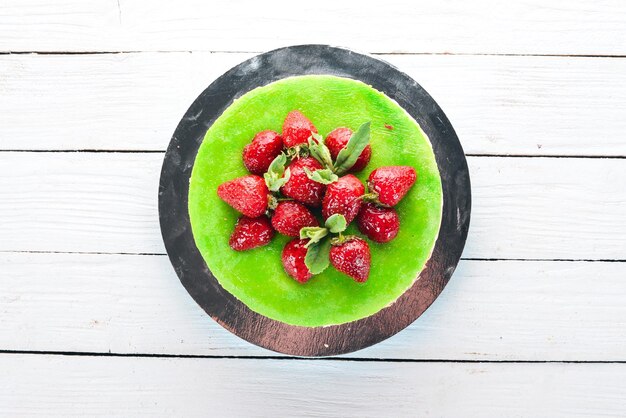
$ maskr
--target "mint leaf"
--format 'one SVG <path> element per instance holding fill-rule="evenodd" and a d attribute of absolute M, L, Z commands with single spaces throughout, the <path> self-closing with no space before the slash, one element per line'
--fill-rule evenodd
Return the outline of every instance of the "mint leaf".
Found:
<path fill-rule="evenodd" d="M 306 256 L 305 257 L 305 264 L 309 270 L 313 274 L 318 274 L 324 271 L 328 267 L 329 263 L 329 255 L 331 247 L 330 239 L 324 239 L 323 241 L 315 243 L 308 247 Z"/>
<path fill-rule="evenodd" d="M 307 239 L 311 240 L 305 245 L 308 247 L 313 244 L 316 243 L 326 236 L 329 232 L 328 229 L 320 227 L 303 227 L 300 231 L 300 239 Z"/>
<path fill-rule="evenodd" d="M 286 155 L 283 153 L 281 153 L 273 160 L 268 169 L 268 172 L 282 175 L 284 171 L 284 167 L 286 163 L 287 159 Z"/>
<path fill-rule="evenodd" d="M 312 172 L 307 168 L 305 166 L 304 170 L 308 178 L 319 183 L 327 185 L 332 183 L 338 180 L 338 176 L 333 173 L 331 169 L 323 169 Z"/>
<path fill-rule="evenodd" d="M 313 132 L 311 132 L 311 136 L 309 138 L 307 142 L 311 141 L 312 139 L 314 143 L 320 144 L 324 142 L 324 140 L 323 136 L 317 133 Z"/>
<path fill-rule="evenodd" d="M 356 132 L 353 133 L 346 146 L 338 154 L 334 165 L 336 174 L 341 175 L 346 173 L 355 163 L 358 158 L 369 142 L 370 138 L 370 122 L 366 122 L 359 127 Z"/>
<path fill-rule="evenodd" d="M 325 227 L 329 229 L 333 233 L 339 233 L 345 231 L 347 224 L 346 218 L 341 214 L 333 214 L 327 219 L 325 223 Z"/>
<path fill-rule="evenodd" d="M 273 160 L 264 176 L 265 182 L 269 190 L 273 192 L 277 192 L 290 178 L 290 172 L 289 168 L 285 169 L 285 165 L 287 161 L 287 157 L 283 152 Z"/>
<path fill-rule="evenodd" d="M 310 155 L 321 163 L 325 167 L 329 169 L 333 169 L 333 164 L 332 157 L 328 148 L 324 143 L 321 135 L 313 133 L 308 139 L 308 146 Z"/>

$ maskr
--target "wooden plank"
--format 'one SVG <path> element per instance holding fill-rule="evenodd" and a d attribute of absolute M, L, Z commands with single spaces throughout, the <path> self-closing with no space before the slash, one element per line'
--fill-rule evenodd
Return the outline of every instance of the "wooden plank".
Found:
<path fill-rule="evenodd" d="M 127 358 L 2 355 L 0 361 L 0 414 L 7 416 L 190 416 L 249 417 L 295 416 L 353 417 L 456 416 L 462 410 L 464 417 L 538 416 L 555 417 L 586 416 L 621 417 L 626 407 L 625 364 L 503 364 L 348 362 L 341 361 Z"/>
<path fill-rule="evenodd" d="M 294 4 L 258 2 L 254 0 L 205 2 L 194 0 L 172 2 L 100 0 L 88 3 L 76 0 L 46 2 L 38 0 L 5 0 L 0 9 L 0 51 L 166 51 L 176 50 L 259 51 L 290 44 L 317 43 L 340 44 L 371 52 L 564 54 L 624 54 L 626 8 L 620 0 L 598 0 L 591 4 L 585 0 L 544 2 L 539 0 L 525 0 L 514 2 L 495 2 L 488 0 L 476 0 L 468 2 L 433 2 L 398 0 L 382 3 L 367 2 L 347 3 L 325 0 Z"/>
<path fill-rule="evenodd" d="M 622 303 L 626 297 L 626 263 L 483 261 L 462 261 L 449 285 L 428 311 L 412 325 L 387 341 L 348 356 L 387 359 L 405 359 L 562 361 L 624 361 L 626 341 L 626 306 Z M 225 331 L 199 308 L 184 290 L 165 256 L 80 255 L 76 254 L 0 254 L 3 276 L 0 282 L 0 350 L 16 350 L 169 354 L 173 355 L 270 356 L 275 353 L 254 346 Z"/>
<path fill-rule="evenodd" d="M 626 169 L 626 160 L 581 159 L 489 158 L 468 158 L 472 183 L 473 204 L 470 231 L 464 257 L 488 258 L 624 259 L 624 238 L 626 234 L 626 179 L 623 174 Z"/>
<path fill-rule="evenodd" d="M 3 99 L 0 103 L 0 149 L 98 149 L 165 150 L 174 129 L 189 105 L 201 91 L 226 70 L 252 55 L 248 54 L 162 53 L 108 55 L 16 55 L 0 56 L 0 90 Z M 424 86 L 441 105 L 454 125 L 466 151 L 471 154 L 592 155 L 625 156 L 626 106 L 626 60 L 552 57 L 434 56 L 383 55 L 382 57 L 409 74 Z"/>
<path fill-rule="evenodd" d="M 0 89 L 3 99 L 0 103 L 0 133 L 2 149 L 34 149 L 45 150 L 68 149 L 88 149 L 165 150 L 178 123 L 195 98 L 218 76 L 251 55 L 231 54 L 150 54 L 91 55 L 25 55 L 0 57 Z"/>
<path fill-rule="evenodd" d="M 163 154 L 102 154 L 80 153 L 61 154 L 37 153 L 1 153 L 0 158 L 0 220 L 0 234 L 3 238 L 0 244 L 0 250 L 118 252 L 161 253 L 165 252 L 159 230 L 157 200 L 160 171 Z"/>
<path fill-rule="evenodd" d="M 162 154 L 108 153 L 0 153 L 0 251 L 35 251 L 165 253 L 158 223 L 157 194 Z M 623 259 L 626 242 L 626 182 L 626 159 L 512 158 L 469 157 L 469 162 L 473 191 L 472 219 L 468 241 L 464 254 L 466 258 L 561 259 Z"/>

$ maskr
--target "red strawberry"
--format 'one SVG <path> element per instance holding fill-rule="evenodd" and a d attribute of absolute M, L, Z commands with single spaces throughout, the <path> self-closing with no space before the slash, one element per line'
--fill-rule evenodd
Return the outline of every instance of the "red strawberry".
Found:
<path fill-rule="evenodd" d="M 398 234 L 400 225 L 399 217 L 395 209 L 382 207 L 376 205 L 372 203 L 364 203 L 357 217 L 357 222 L 359 230 L 369 238 L 374 241 L 380 243 L 388 242 L 394 239 Z"/>
<path fill-rule="evenodd" d="M 382 204 L 388 206 L 394 206 L 404 197 L 415 182 L 417 177 L 415 169 L 409 166 L 390 166 L 388 167 L 381 167 L 373 171 L 370 175 L 368 181 L 369 192 L 374 192 L 378 194 L 378 201 Z"/>
<path fill-rule="evenodd" d="M 283 194 L 307 205 L 317 207 L 321 204 L 325 186 L 313 180 L 309 179 L 304 169 L 307 168 L 312 172 L 323 168 L 321 164 L 315 159 L 310 157 L 296 159 L 291 162 L 288 167 L 290 171 L 290 177 L 286 184 L 281 189 Z"/>
<path fill-rule="evenodd" d="M 230 238 L 229 243 L 230 247 L 236 251 L 242 251 L 266 245 L 270 242 L 274 234 L 274 232 L 267 216 L 262 216 L 255 218 L 250 218 L 243 216 L 238 219 L 238 220 L 233 233 Z"/>
<path fill-rule="evenodd" d="M 247 144 L 244 148 L 243 153 L 243 162 L 247 169 L 253 174 L 262 175 L 267 171 L 271 163 L 280 153 L 283 147 L 282 137 L 274 131 L 267 130 L 257 133 L 254 137 L 251 143 Z"/>
<path fill-rule="evenodd" d="M 357 216 L 362 203 L 361 197 L 364 193 L 365 189 L 363 185 L 354 175 L 349 174 L 340 178 L 335 182 L 328 185 L 322 204 L 322 213 L 325 220 L 333 214 L 341 214 L 345 217 L 348 224 Z"/>
<path fill-rule="evenodd" d="M 254 218 L 261 216 L 266 211 L 268 204 L 268 197 L 269 191 L 264 181 L 261 177 L 254 175 L 248 175 L 246 176 L 237 178 L 222 184 L 218 187 L 217 192 L 219 197 L 235 209 L 247 217 Z"/>
<path fill-rule="evenodd" d="M 317 133 L 317 130 L 310 120 L 305 117 L 299 110 L 292 110 L 287 116 L 283 124 L 282 132 L 284 145 L 288 148 L 300 145 L 307 144 L 308 139 L 312 133 Z"/>
<path fill-rule="evenodd" d="M 345 241 L 331 247 L 329 256 L 331 264 L 339 271 L 344 273 L 351 277 L 358 282 L 365 282 L 368 278 L 370 269 L 371 259 L 369 247 L 366 241 L 357 237 L 350 237 Z"/>
<path fill-rule="evenodd" d="M 279 203 L 274 211 L 271 222 L 275 230 L 284 235 L 295 237 L 299 237 L 300 228 L 319 226 L 319 222 L 309 210 L 303 205 L 294 201 L 285 201 Z"/>
<path fill-rule="evenodd" d="M 337 156 L 342 149 L 345 148 L 349 140 L 353 133 L 351 129 L 343 127 L 339 127 L 329 133 L 325 140 L 325 143 L 329 150 L 333 160 L 336 160 Z M 360 171 L 368 164 L 371 157 L 371 146 L 367 145 L 361 153 L 352 167 L 348 172 L 356 172 Z"/>
<path fill-rule="evenodd" d="M 307 252 L 307 248 L 304 247 L 309 240 L 303 239 L 294 239 L 286 244 L 282 252 L 282 261 L 285 271 L 292 277 L 299 282 L 303 283 L 308 281 L 312 276 L 312 274 L 307 267 L 305 263 L 305 259 Z"/>

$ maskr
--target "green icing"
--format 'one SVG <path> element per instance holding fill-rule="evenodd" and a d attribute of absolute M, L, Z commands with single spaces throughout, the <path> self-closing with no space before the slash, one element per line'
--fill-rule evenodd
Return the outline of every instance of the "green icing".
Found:
<path fill-rule="evenodd" d="M 189 213 L 196 244 L 208 266 L 223 287 L 253 310 L 270 318 L 294 325 L 311 327 L 345 323 L 372 315 L 392 303 L 411 286 L 429 257 L 438 234 L 441 218 L 442 197 L 441 182 L 431 145 L 418 124 L 395 102 L 380 92 L 363 83 L 350 79 L 321 75 L 288 78 L 251 91 L 236 100 L 216 121 L 206 134 L 195 161 L 189 188 Z M 336 127 L 346 126 L 354 130 L 367 121 L 371 121 L 372 158 L 368 166 L 357 176 L 364 182 L 372 170 L 379 166 L 408 165 L 416 168 L 419 180 L 397 207 L 401 221 L 400 231 L 396 239 L 386 245 L 370 242 L 372 265 L 369 280 L 361 285 L 331 267 L 305 284 L 297 283 L 282 270 L 281 251 L 290 238 L 277 235 L 270 245 L 245 252 L 236 252 L 230 249 L 228 241 L 239 214 L 217 197 L 216 190 L 220 183 L 248 174 L 241 160 L 242 149 L 258 131 L 269 129 L 280 132 L 284 118 L 292 109 L 299 109 L 309 118 L 324 136 Z M 348 233 L 360 235 L 354 223 L 348 228 Z M 387 129 L 385 124 L 393 126 L 393 130 Z"/>

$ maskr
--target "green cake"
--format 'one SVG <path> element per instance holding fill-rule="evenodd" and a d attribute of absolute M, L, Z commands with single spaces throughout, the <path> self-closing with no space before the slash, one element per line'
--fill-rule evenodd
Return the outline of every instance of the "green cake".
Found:
<path fill-rule="evenodd" d="M 233 102 L 208 130 L 196 157 L 190 181 L 189 194 L 189 215 L 195 242 L 207 265 L 222 287 L 254 311 L 275 320 L 296 326 L 315 327 L 346 323 L 370 316 L 391 304 L 413 284 L 431 254 L 441 223 L 442 196 L 441 181 L 430 142 L 417 123 L 395 102 L 382 93 L 359 81 L 326 75 L 287 78 L 253 90 Z M 364 184 L 371 171 L 382 166 L 413 166 L 419 175 L 417 181 L 405 198 L 396 206 L 401 222 L 400 232 L 392 242 L 381 244 L 369 241 L 372 263 L 367 283 L 358 283 L 332 268 L 327 269 L 306 283 L 298 283 L 286 274 L 281 263 L 281 251 L 290 238 L 277 234 L 269 245 L 244 252 L 232 251 L 228 242 L 239 214 L 219 198 L 216 192 L 220 184 L 248 173 L 241 159 L 242 150 L 260 130 L 273 130 L 279 132 L 286 115 L 296 108 L 309 118 L 323 137 L 335 128 L 343 126 L 356 130 L 362 123 L 371 121 L 371 137 L 372 157 L 367 167 L 356 175 Z M 346 233 L 363 237 L 353 223 Z"/>

